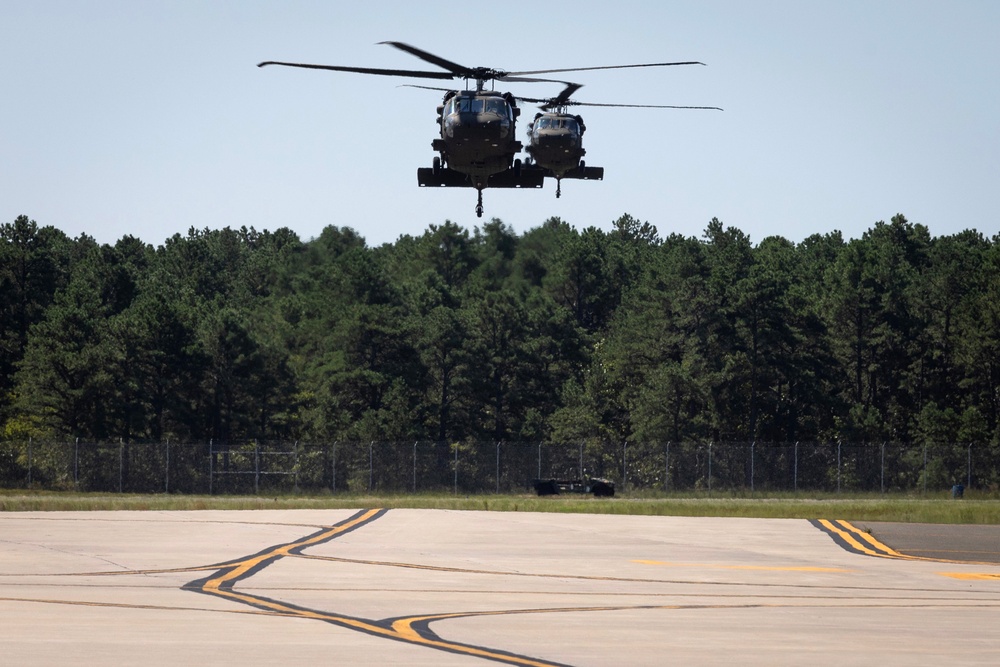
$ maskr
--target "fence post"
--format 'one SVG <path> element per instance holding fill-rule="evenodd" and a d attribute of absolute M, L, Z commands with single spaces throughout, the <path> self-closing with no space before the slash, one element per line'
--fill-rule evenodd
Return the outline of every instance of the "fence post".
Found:
<path fill-rule="evenodd" d="M 169 438 L 167 438 L 165 444 L 165 494 L 169 494 L 169 481 L 170 459 L 170 449 Z"/>
<path fill-rule="evenodd" d="M 336 494 L 336 474 L 337 470 L 336 465 L 337 443 L 339 441 L 334 441 L 332 448 L 331 478 L 331 491 Z"/>
<path fill-rule="evenodd" d="M 884 481 L 885 473 L 885 440 L 881 444 L 880 476 L 880 482 L 881 492 L 884 496 L 885 492 L 885 479 Z"/>
<path fill-rule="evenodd" d="M 925 442 L 923 446 L 923 471 L 922 475 L 923 479 L 923 492 L 926 496 L 927 488 L 927 443 Z"/>
<path fill-rule="evenodd" d="M 542 445 L 539 441 L 537 448 L 537 479 L 541 479 L 541 472 L 542 468 L 541 459 L 541 449 Z"/>
<path fill-rule="evenodd" d="M 798 458 L 798 451 L 799 443 L 800 442 L 796 441 L 794 447 L 794 456 L 793 479 L 793 490 L 797 492 L 798 487 L 797 484 Z"/>
<path fill-rule="evenodd" d="M 30 490 L 32 483 L 32 467 L 33 461 L 32 459 L 33 453 L 32 449 L 33 441 L 31 437 L 29 437 L 28 446 L 28 486 Z"/>
<path fill-rule="evenodd" d="M 972 447 L 972 442 L 968 446 L 968 451 L 967 464 L 968 468 L 967 481 L 966 488 L 971 490 L 972 486 L 972 459 L 971 455 Z"/>
<path fill-rule="evenodd" d="M 496 494 L 499 495 L 500 491 L 500 450 L 501 442 L 497 440 L 496 445 Z"/>
<path fill-rule="evenodd" d="M 838 439 L 837 456 L 837 489 L 838 495 L 841 491 L 841 450 L 842 442 Z"/>
<path fill-rule="evenodd" d="M 299 473 L 300 469 L 299 460 L 299 453 L 298 440 L 296 440 L 293 445 L 293 454 L 294 476 L 294 491 L 297 495 L 300 491 L 299 486 Z"/>
<path fill-rule="evenodd" d="M 753 496 L 755 489 L 754 469 L 755 445 L 755 441 L 752 441 L 750 451 L 750 464 L 751 462 L 750 479 L 751 493 Z"/>
<path fill-rule="evenodd" d="M 708 488 L 709 494 L 711 494 L 712 488 L 712 449 L 714 443 L 710 442 L 708 448 Z"/>
<path fill-rule="evenodd" d="M 368 490 L 370 494 L 373 490 L 373 447 L 374 441 L 370 441 L 369 450 L 369 485 Z"/>
<path fill-rule="evenodd" d="M 210 496 L 214 495 L 214 450 L 213 452 L 214 439 L 210 439 L 209 446 L 209 494 Z"/>
<path fill-rule="evenodd" d="M 79 437 L 76 437 L 75 441 L 74 456 L 74 485 L 76 490 L 79 490 L 79 477 L 78 473 L 79 463 Z"/>
<path fill-rule="evenodd" d="M 584 453 L 584 444 L 582 440 L 579 444 L 579 478 L 582 480 L 584 477 L 584 465 L 583 461 Z"/>
<path fill-rule="evenodd" d="M 123 478 L 124 456 L 124 450 L 123 439 L 124 438 L 120 437 L 119 448 L 119 488 L 118 490 L 120 494 L 123 492 Z"/>
<path fill-rule="evenodd" d="M 254 440 L 255 452 L 255 495 L 259 495 L 260 466 L 260 460 L 259 443 L 257 439 Z"/>
<path fill-rule="evenodd" d="M 664 470 L 665 474 L 664 479 L 664 491 L 665 493 L 669 492 L 669 468 L 670 446 L 670 441 L 667 441 L 665 449 L 665 466 Z"/>
<path fill-rule="evenodd" d="M 627 484 L 627 440 L 623 442 L 623 467 L 622 488 L 623 493 Z"/>
<path fill-rule="evenodd" d="M 456 441 L 454 444 L 453 442 L 454 454 L 454 479 L 453 494 L 457 496 L 458 472 L 458 457 L 459 445 Z"/>
<path fill-rule="evenodd" d="M 412 475 L 412 482 L 413 492 L 415 493 L 417 489 L 417 453 L 418 441 L 415 441 L 413 445 L 412 466 L 413 466 Z"/>

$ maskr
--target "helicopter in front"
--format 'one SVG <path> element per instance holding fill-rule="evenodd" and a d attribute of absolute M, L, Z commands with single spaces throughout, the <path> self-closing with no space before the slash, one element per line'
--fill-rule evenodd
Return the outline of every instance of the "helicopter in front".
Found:
<path fill-rule="evenodd" d="M 479 218 L 483 215 L 482 192 L 486 187 L 539 188 L 544 185 L 544 174 L 536 172 L 522 173 L 521 160 L 515 157 L 524 147 L 515 137 L 516 119 L 521 113 L 512 94 L 483 90 L 447 91 L 438 110 L 440 136 L 432 141 L 432 147 L 438 154 L 433 158 L 431 168 L 417 168 L 418 185 L 424 187 L 474 187 L 478 194 L 476 213 Z"/>

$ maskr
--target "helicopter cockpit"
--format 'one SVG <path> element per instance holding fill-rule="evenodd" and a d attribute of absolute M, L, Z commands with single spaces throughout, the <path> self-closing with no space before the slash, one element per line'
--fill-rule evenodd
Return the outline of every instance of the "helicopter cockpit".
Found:
<path fill-rule="evenodd" d="M 480 97 L 456 95 L 449 98 L 445 103 L 443 113 L 447 116 L 457 113 L 491 113 L 507 119 L 511 119 L 511 110 L 509 104 L 501 97 Z"/>
<path fill-rule="evenodd" d="M 551 116 L 539 115 L 534 121 L 530 128 L 531 135 L 537 140 L 543 135 L 554 138 L 559 137 L 580 137 L 584 131 L 584 127 L 580 120 L 579 116 L 574 117 L 566 116 Z"/>
<path fill-rule="evenodd" d="M 499 125 L 499 133 L 501 137 L 507 137 L 513 124 L 514 113 L 510 105 L 503 96 L 451 95 L 447 98 L 444 104 L 442 116 L 443 117 L 445 134 L 450 137 L 454 136 L 455 129 L 463 126 L 467 128 L 478 127 L 484 128 L 490 125 Z"/>

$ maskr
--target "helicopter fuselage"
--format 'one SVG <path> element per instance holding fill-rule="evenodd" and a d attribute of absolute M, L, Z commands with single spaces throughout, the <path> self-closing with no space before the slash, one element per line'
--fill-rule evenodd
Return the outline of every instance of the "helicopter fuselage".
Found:
<path fill-rule="evenodd" d="M 431 144 L 440 155 L 441 164 L 452 170 L 468 176 L 475 182 L 485 182 L 488 177 L 508 170 L 513 166 L 515 154 L 522 150 L 522 143 L 515 138 L 516 118 L 519 112 L 512 96 L 490 91 L 449 91 L 439 109 L 440 137 Z"/>

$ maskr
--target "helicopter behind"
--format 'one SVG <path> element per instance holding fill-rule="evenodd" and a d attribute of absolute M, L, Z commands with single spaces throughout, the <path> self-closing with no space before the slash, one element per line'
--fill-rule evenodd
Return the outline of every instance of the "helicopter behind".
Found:
<path fill-rule="evenodd" d="M 557 180 L 556 197 L 561 196 L 561 181 L 564 177 L 586 180 L 603 180 L 603 167 L 587 167 L 582 158 L 586 153 L 582 141 L 586 127 L 581 116 L 562 112 L 537 113 L 535 119 L 528 125 L 529 145 L 525 151 L 531 156 L 532 166 L 536 164 Z"/>
<path fill-rule="evenodd" d="M 579 84 L 569 84 L 556 97 L 548 99 L 518 98 L 523 101 L 539 104 L 542 112 L 537 113 L 528 127 L 529 145 L 525 148 L 532 162 L 524 168 L 531 170 L 542 170 L 546 176 L 557 179 L 556 197 L 561 196 L 561 182 L 563 178 L 587 180 L 603 180 L 604 171 L 603 167 L 587 167 L 583 159 L 586 152 L 583 146 L 583 135 L 586 129 L 582 116 L 569 113 L 568 108 L 575 105 L 609 107 L 688 109 L 705 109 L 722 110 L 717 107 L 689 106 L 592 103 L 572 101 L 569 96 L 583 86 Z"/>

